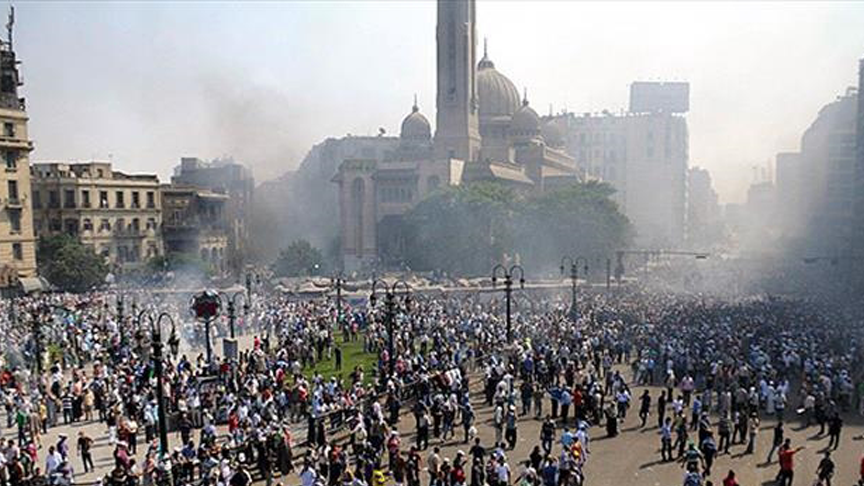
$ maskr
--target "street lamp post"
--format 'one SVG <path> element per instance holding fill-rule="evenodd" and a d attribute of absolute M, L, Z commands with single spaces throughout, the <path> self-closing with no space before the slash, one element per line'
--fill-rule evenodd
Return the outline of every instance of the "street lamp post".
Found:
<path fill-rule="evenodd" d="M 243 305 L 244 315 L 248 315 L 249 309 L 249 302 L 244 296 L 243 292 L 237 292 L 228 299 L 227 309 L 228 311 L 230 334 L 231 339 L 235 339 L 235 329 L 237 301 L 237 297 L 243 299 Z"/>
<path fill-rule="evenodd" d="M 370 298 L 370 303 L 374 308 L 377 298 L 376 291 L 379 286 L 383 288 L 385 295 L 385 317 L 388 335 L 388 376 L 392 376 L 395 371 L 395 350 L 394 333 L 396 306 L 396 295 L 400 287 L 404 288 L 403 293 L 406 295 L 405 300 L 406 309 L 410 304 L 410 296 L 412 289 L 410 285 L 402 280 L 398 280 L 388 287 L 388 284 L 382 280 L 375 279 L 372 283 L 372 292 Z"/>
<path fill-rule="evenodd" d="M 339 272 L 331 277 L 331 284 L 336 290 L 336 302 L 337 312 L 336 319 L 337 327 L 344 333 L 345 330 L 343 325 L 342 312 L 342 291 L 345 280 L 343 273 Z"/>
<path fill-rule="evenodd" d="M 579 265 L 580 261 L 583 265 L 583 272 L 587 279 L 588 267 L 587 258 L 580 256 L 575 257 L 565 256 L 561 259 L 560 271 L 563 276 L 565 272 L 566 265 L 569 261 L 570 268 L 571 290 L 571 304 L 569 314 L 574 321 L 578 318 L 577 295 L 577 289 Z"/>
<path fill-rule="evenodd" d="M 221 299 L 217 293 L 210 291 L 205 291 L 193 297 L 191 305 L 192 310 L 196 318 L 204 322 L 205 326 L 205 330 L 206 350 L 208 367 L 212 366 L 213 362 L 212 357 L 212 351 L 210 335 L 211 324 L 214 318 L 218 315 L 221 308 Z"/>
<path fill-rule="evenodd" d="M 499 263 L 492 269 L 492 285 L 494 289 L 496 287 L 499 270 L 504 279 L 504 290 L 506 299 L 506 338 L 509 343 L 512 339 L 511 308 L 511 298 L 513 282 L 513 278 L 516 272 L 519 271 L 519 280 L 520 288 L 524 288 L 525 281 L 523 268 L 519 265 L 513 265 L 508 269 Z"/>
<path fill-rule="evenodd" d="M 32 315 L 32 328 L 31 330 L 33 337 L 35 368 L 38 375 L 41 376 L 43 370 L 42 355 L 42 322 L 50 310 L 50 308 L 46 305 L 44 305 Z"/>
<path fill-rule="evenodd" d="M 164 467 L 166 478 L 165 484 L 169 485 L 173 484 L 171 477 L 171 466 L 167 463 L 169 456 L 169 449 L 167 429 L 166 406 L 164 391 L 163 348 L 161 337 L 161 328 L 163 319 L 167 319 L 170 323 L 172 328 L 171 336 L 168 340 L 172 353 L 176 356 L 179 343 L 176 339 L 176 329 L 174 321 L 168 313 L 164 312 L 155 319 L 145 308 L 138 316 L 136 325 L 140 328 L 140 319 L 146 317 L 150 325 L 153 356 L 154 373 L 157 379 L 157 387 L 156 391 L 160 448 L 160 461 Z"/>
<path fill-rule="evenodd" d="M 117 297 L 116 307 L 116 311 L 118 322 L 118 324 L 123 321 L 124 305 L 124 295 L 118 292 Z"/>

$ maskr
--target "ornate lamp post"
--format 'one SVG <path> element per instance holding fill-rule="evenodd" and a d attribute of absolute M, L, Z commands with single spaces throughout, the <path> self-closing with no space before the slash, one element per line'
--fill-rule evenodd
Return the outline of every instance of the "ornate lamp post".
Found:
<path fill-rule="evenodd" d="M 235 339 L 235 325 L 236 317 L 237 299 L 239 298 L 243 299 L 243 307 L 244 315 L 248 315 L 249 309 L 250 309 L 249 302 L 242 291 L 238 291 L 231 296 L 230 298 L 226 299 L 228 302 L 227 307 L 229 320 L 230 334 L 231 339 Z"/>
<path fill-rule="evenodd" d="M 385 295 L 385 319 L 387 327 L 388 337 L 388 372 L 387 376 L 392 376 L 395 371 L 395 353 L 394 330 L 396 311 L 396 295 L 400 287 L 404 288 L 401 293 L 405 294 L 405 305 L 407 309 L 410 305 L 410 296 L 412 289 L 410 285 L 402 280 L 398 280 L 388 287 L 388 284 L 382 280 L 373 280 L 372 285 L 372 292 L 370 296 L 370 304 L 374 307 L 377 301 L 376 291 L 379 286 L 383 288 Z"/>
<path fill-rule="evenodd" d="M 565 256 L 561 259 L 560 271 L 563 276 L 565 273 L 566 264 L 569 263 L 570 268 L 571 290 L 571 304 L 569 314 L 574 321 L 578 318 L 577 297 L 577 289 L 579 265 L 580 261 L 583 265 L 583 273 L 587 278 L 588 268 L 587 258 L 580 256 L 575 257 Z"/>
<path fill-rule="evenodd" d="M 212 351 L 210 335 L 211 322 L 219 315 L 222 303 L 221 299 L 218 294 L 212 291 L 204 291 L 193 297 L 191 304 L 191 308 L 196 319 L 204 322 L 205 326 L 206 353 L 208 366 L 212 366 Z"/>
<path fill-rule="evenodd" d="M 336 298 L 337 314 L 336 319 L 337 327 L 344 332 L 342 314 L 342 291 L 345 280 L 344 276 L 342 272 L 339 272 L 332 276 L 331 277 L 331 286 L 336 289 Z"/>
<path fill-rule="evenodd" d="M 499 270 L 504 279 L 504 289 L 506 300 L 506 337 L 508 342 L 512 341 L 511 306 L 511 296 L 514 282 L 513 278 L 518 270 L 520 288 L 524 288 L 525 281 L 523 268 L 519 265 L 513 265 L 508 269 L 499 263 L 492 270 L 492 287 L 496 288 Z"/>
<path fill-rule="evenodd" d="M 162 320 L 166 318 L 172 327 L 171 336 L 168 342 L 172 352 L 176 357 L 178 342 L 176 338 L 176 326 L 170 315 L 164 311 L 156 319 L 146 310 L 142 310 L 137 319 L 137 327 L 140 327 L 142 318 L 146 317 L 150 326 L 153 351 L 152 357 L 157 384 L 156 394 L 157 400 L 158 422 L 160 445 L 160 461 L 163 465 L 166 476 L 165 484 L 173 484 L 171 477 L 171 468 L 168 462 L 170 457 L 167 431 L 166 408 L 164 393 L 164 379 L 161 331 Z"/>

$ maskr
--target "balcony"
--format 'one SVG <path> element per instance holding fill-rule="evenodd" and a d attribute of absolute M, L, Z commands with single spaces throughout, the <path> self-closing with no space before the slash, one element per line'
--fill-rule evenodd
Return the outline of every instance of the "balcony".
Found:
<path fill-rule="evenodd" d="M 33 142 L 28 140 L 18 139 L 14 137 L 4 136 L 0 136 L 0 147 L 5 148 L 10 148 L 22 150 L 27 151 L 31 151 L 34 147 Z"/>
<path fill-rule="evenodd" d="M 22 198 L 18 197 L 8 197 L 2 200 L 2 205 L 7 208 L 14 209 L 23 209 L 23 202 Z"/>

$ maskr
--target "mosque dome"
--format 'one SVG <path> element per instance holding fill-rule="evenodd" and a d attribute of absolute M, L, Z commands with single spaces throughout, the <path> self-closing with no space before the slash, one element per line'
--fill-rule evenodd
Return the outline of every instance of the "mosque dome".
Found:
<path fill-rule="evenodd" d="M 412 108 L 412 112 L 402 121 L 400 136 L 403 140 L 422 141 L 427 141 L 431 139 L 431 126 L 428 120 L 424 115 L 420 113 L 419 108 L 415 99 L 415 103 Z"/>
<path fill-rule="evenodd" d="M 552 147 L 561 147 L 565 145 L 564 135 L 562 130 L 558 123 L 553 119 L 544 123 L 541 129 L 541 132 L 546 143 Z"/>
<path fill-rule="evenodd" d="M 526 97 L 521 106 L 515 113 L 513 116 L 510 128 L 511 128 L 511 132 L 519 134 L 536 134 L 540 132 L 541 121 L 539 116 L 534 109 L 530 107 Z"/>
<path fill-rule="evenodd" d="M 494 63 L 488 58 L 488 52 L 484 52 L 484 56 L 478 65 L 478 70 L 476 75 L 477 89 L 479 101 L 479 117 L 489 117 L 512 116 L 519 107 L 519 93 L 512 81 L 495 69 Z"/>

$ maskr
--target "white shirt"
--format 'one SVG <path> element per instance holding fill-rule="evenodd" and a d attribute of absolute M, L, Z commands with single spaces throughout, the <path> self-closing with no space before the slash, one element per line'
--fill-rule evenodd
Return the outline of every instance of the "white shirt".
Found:
<path fill-rule="evenodd" d="M 300 474 L 302 486 L 313 486 L 317 478 L 317 474 L 314 469 L 310 467 L 311 468 L 307 468 Z"/>

